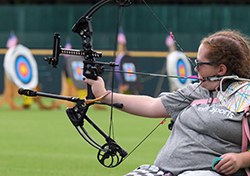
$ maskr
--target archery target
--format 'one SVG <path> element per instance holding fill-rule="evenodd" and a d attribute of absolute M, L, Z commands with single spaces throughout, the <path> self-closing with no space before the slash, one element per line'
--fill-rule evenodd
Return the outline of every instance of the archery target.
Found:
<path fill-rule="evenodd" d="M 86 89 L 87 87 L 86 83 L 83 82 L 83 74 L 82 70 L 83 66 L 83 57 L 77 56 L 69 56 L 69 57 L 64 59 L 64 67 L 66 74 L 67 77 L 71 79 L 74 84 L 77 88 L 78 89 Z"/>
<path fill-rule="evenodd" d="M 38 84 L 38 73 L 37 64 L 35 59 L 32 54 L 28 48 L 20 44 L 17 45 L 17 46 L 10 49 L 7 52 L 4 59 L 4 66 L 5 72 L 8 78 L 13 82 L 14 82 L 17 87 L 19 87 L 31 89 L 35 88 Z"/>
<path fill-rule="evenodd" d="M 117 57 L 116 59 L 116 63 L 120 66 L 115 67 L 115 70 L 117 71 L 132 72 L 137 72 L 138 70 L 138 65 L 135 59 L 124 53 L 120 53 Z M 125 73 L 119 73 L 117 72 L 115 74 L 117 79 L 120 85 L 121 84 L 128 84 L 129 86 L 129 88 L 133 93 L 136 89 L 137 91 L 139 87 L 142 87 L 142 85 L 139 80 L 138 77 L 139 76 L 135 74 Z"/>
<path fill-rule="evenodd" d="M 191 65 L 183 52 L 178 51 L 174 51 L 167 56 L 167 74 L 171 76 L 171 75 L 175 75 L 183 77 L 186 77 L 191 76 Z M 187 79 L 179 78 L 170 78 L 170 86 L 171 90 L 174 90 L 185 86 L 191 83 L 191 80 Z"/>
<path fill-rule="evenodd" d="M 17 74 L 17 76 L 22 82 L 26 84 L 30 82 L 32 78 L 32 70 L 31 65 L 27 59 L 23 56 L 18 56 L 16 59 L 15 70 Z"/>

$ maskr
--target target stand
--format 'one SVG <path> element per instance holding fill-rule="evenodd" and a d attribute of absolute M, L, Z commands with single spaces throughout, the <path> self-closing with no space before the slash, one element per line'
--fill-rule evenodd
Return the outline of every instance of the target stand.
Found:
<path fill-rule="evenodd" d="M 0 101 L 0 108 L 3 104 L 7 103 L 8 104 L 10 109 L 15 110 L 20 110 L 24 108 L 29 108 L 32 103 L 32 101 L 25 101 L 30 99 L 28 97 L 24 97 L 24 103 L 21 107 L 16 105 L 14 100 L 16 96 L 21 96 L 17 94 L 18 90 L 18 88 L 38 89 L 39 91 L 38 80 L 38 73 L 37 64 L 35 59 L 32 54 L 28 48 L 20 44 L 18 44 L 18 45 L 9 49 L 6 53 L 4 59 L 4 91 L 2 95 L 2 97 Z M 42 103 L 41 98 L 37 98 L 33 100 L 38 104 L 38 105 L 40 109 L 50 109 L 53 107 L 46 106 Z"/>
<path fill-rule="evenodd" d="M 17 86 L 10 81 L 9 80 L 6 76 L 5 74 L 4 79 L 4 91 L 1 97 L 0 102 L 0 108 L 1 108 L 3 104 L 8 104 L 10 109 L 13 110 L 21 110 L 24 108 L 21 106 L 16 105 L 15 101 L 14 100 L 15 97 L 19 95 L 17 94 L 18 90 Z"/>
<path fill-rule="evenodd" d="M 83 76 L 82 72 L 83 64 L 83 58 L 80 56 L 70 56 L 66 58 L 64 58 L 64 66 L 63 70 L 61 74 L 61 79 L 62 83 L 61 88 L 61 92 L 60 94 L 64 96 L 72 96 L 76 97 L 83 98 L 87 95 L 86 88 L 87 90 L 87 86 L 86 83 L 83 82 Z M 60 100 L 56 100 L 53 104 L 53 108 L 57 108 L 57 109 L 63 104 L 64 104 L 68 107 L 73 107 L 74 105 L 74 103 L 66 101 Z"/>

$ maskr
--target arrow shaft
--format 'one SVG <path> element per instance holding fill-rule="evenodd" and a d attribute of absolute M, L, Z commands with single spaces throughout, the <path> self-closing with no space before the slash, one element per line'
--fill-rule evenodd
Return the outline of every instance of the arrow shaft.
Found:
<path fill-rule="evenodd" d="M 192 76 L 192 77 L 175 76 L 169 75 L 158 74 L 152 73 L 135 72 L 129 72 L 117 70 L 112 71 L 114 70 L 106 70 L 104 71 L 111 72 L 123 73 L 132 74 L 140 75 L 151 76 L 158 77 L 173 78 L 184 79 L 188 79 L 199 80 L 198 76 L 197 78 Z"/>

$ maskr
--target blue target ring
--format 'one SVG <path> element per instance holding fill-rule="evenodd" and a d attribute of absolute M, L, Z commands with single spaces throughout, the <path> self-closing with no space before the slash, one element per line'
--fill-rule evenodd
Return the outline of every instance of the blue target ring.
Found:
<path fill-rule="evenodd" d="M 188 73 L 186 65 L 182 59 L 179 59 L 176 66 L 177 71 L 177 75 L 183 77 L 187 77 L 188 75 Z M 188 79 L 179 78 L 179 80 L 182 84 L 186 84 L 185 83 L 187 80 Z"/>
<path fill-rule="evenodd" d="M 16 59 L 15 65 L 15 69 L 17 77 L 21 80 L 19 81 L 21 81 L 26 84 L 30 82 L 32 78 L 32 68 L 30 63 L 26 57 L 22 56 L 18 56 Z"/>

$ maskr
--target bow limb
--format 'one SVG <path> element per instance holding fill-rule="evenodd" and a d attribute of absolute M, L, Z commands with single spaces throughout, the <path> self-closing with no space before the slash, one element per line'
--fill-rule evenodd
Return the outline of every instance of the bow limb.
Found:
<path fill-rule="evenodd" d="M 40 96 L 50 98 L 58 99 L 73 102 L 77 103 L 76 104 L 73 108 L 68 108 L 67 107 L 66 112 L 69 118 L 73 125 L 86 142 L 87 142 L 92 146 L 99 150 L 97 156 L 99 162 L 104 166 L 110 168 L 118 166 L 124 159 L 127 154 L 128 153 L 111 138 L 93 121 L 86 114 L 89 107 L 89 106 L 93 104 L 94 103 L 86 104 L 84 99 L 76 98 L 78 97 L 67 97 L 59 95 L 41 92 L 39 92 L 27 89 L 20 88 L 17 92 L 21 95 L 24 95 L 32 97 Z M 101 145 L 92 138 L 88 133 L 84 127 L 84 121 L 86 121 L 100 134 L 101 134 L 106 142 L 104 145 Z"/>
<path fill-rule="evenodd" d="M 88 108 L 91 104 L 88 104 L 84 105 L 80 103 L 75 106 L 75 107 L 71 108 L 67 108 L 66 112 L 70 119 L 72 123 L 75 127 L 81 136 L 92 146 L 99 150 L 97 156 L 99 162 L 104 166 L 110 168 L 118 166 L 123 160 L 127 153 L 124 149 L 120 146 L 111 138 L 95 123 L 86 115 Z M 83 126 L 84 124 L 84 120 L 85 120 L 99 133 L 103 136 L 106 141 L 105 145 L 101 145 L 94 140 L 87 132 Z"/>

